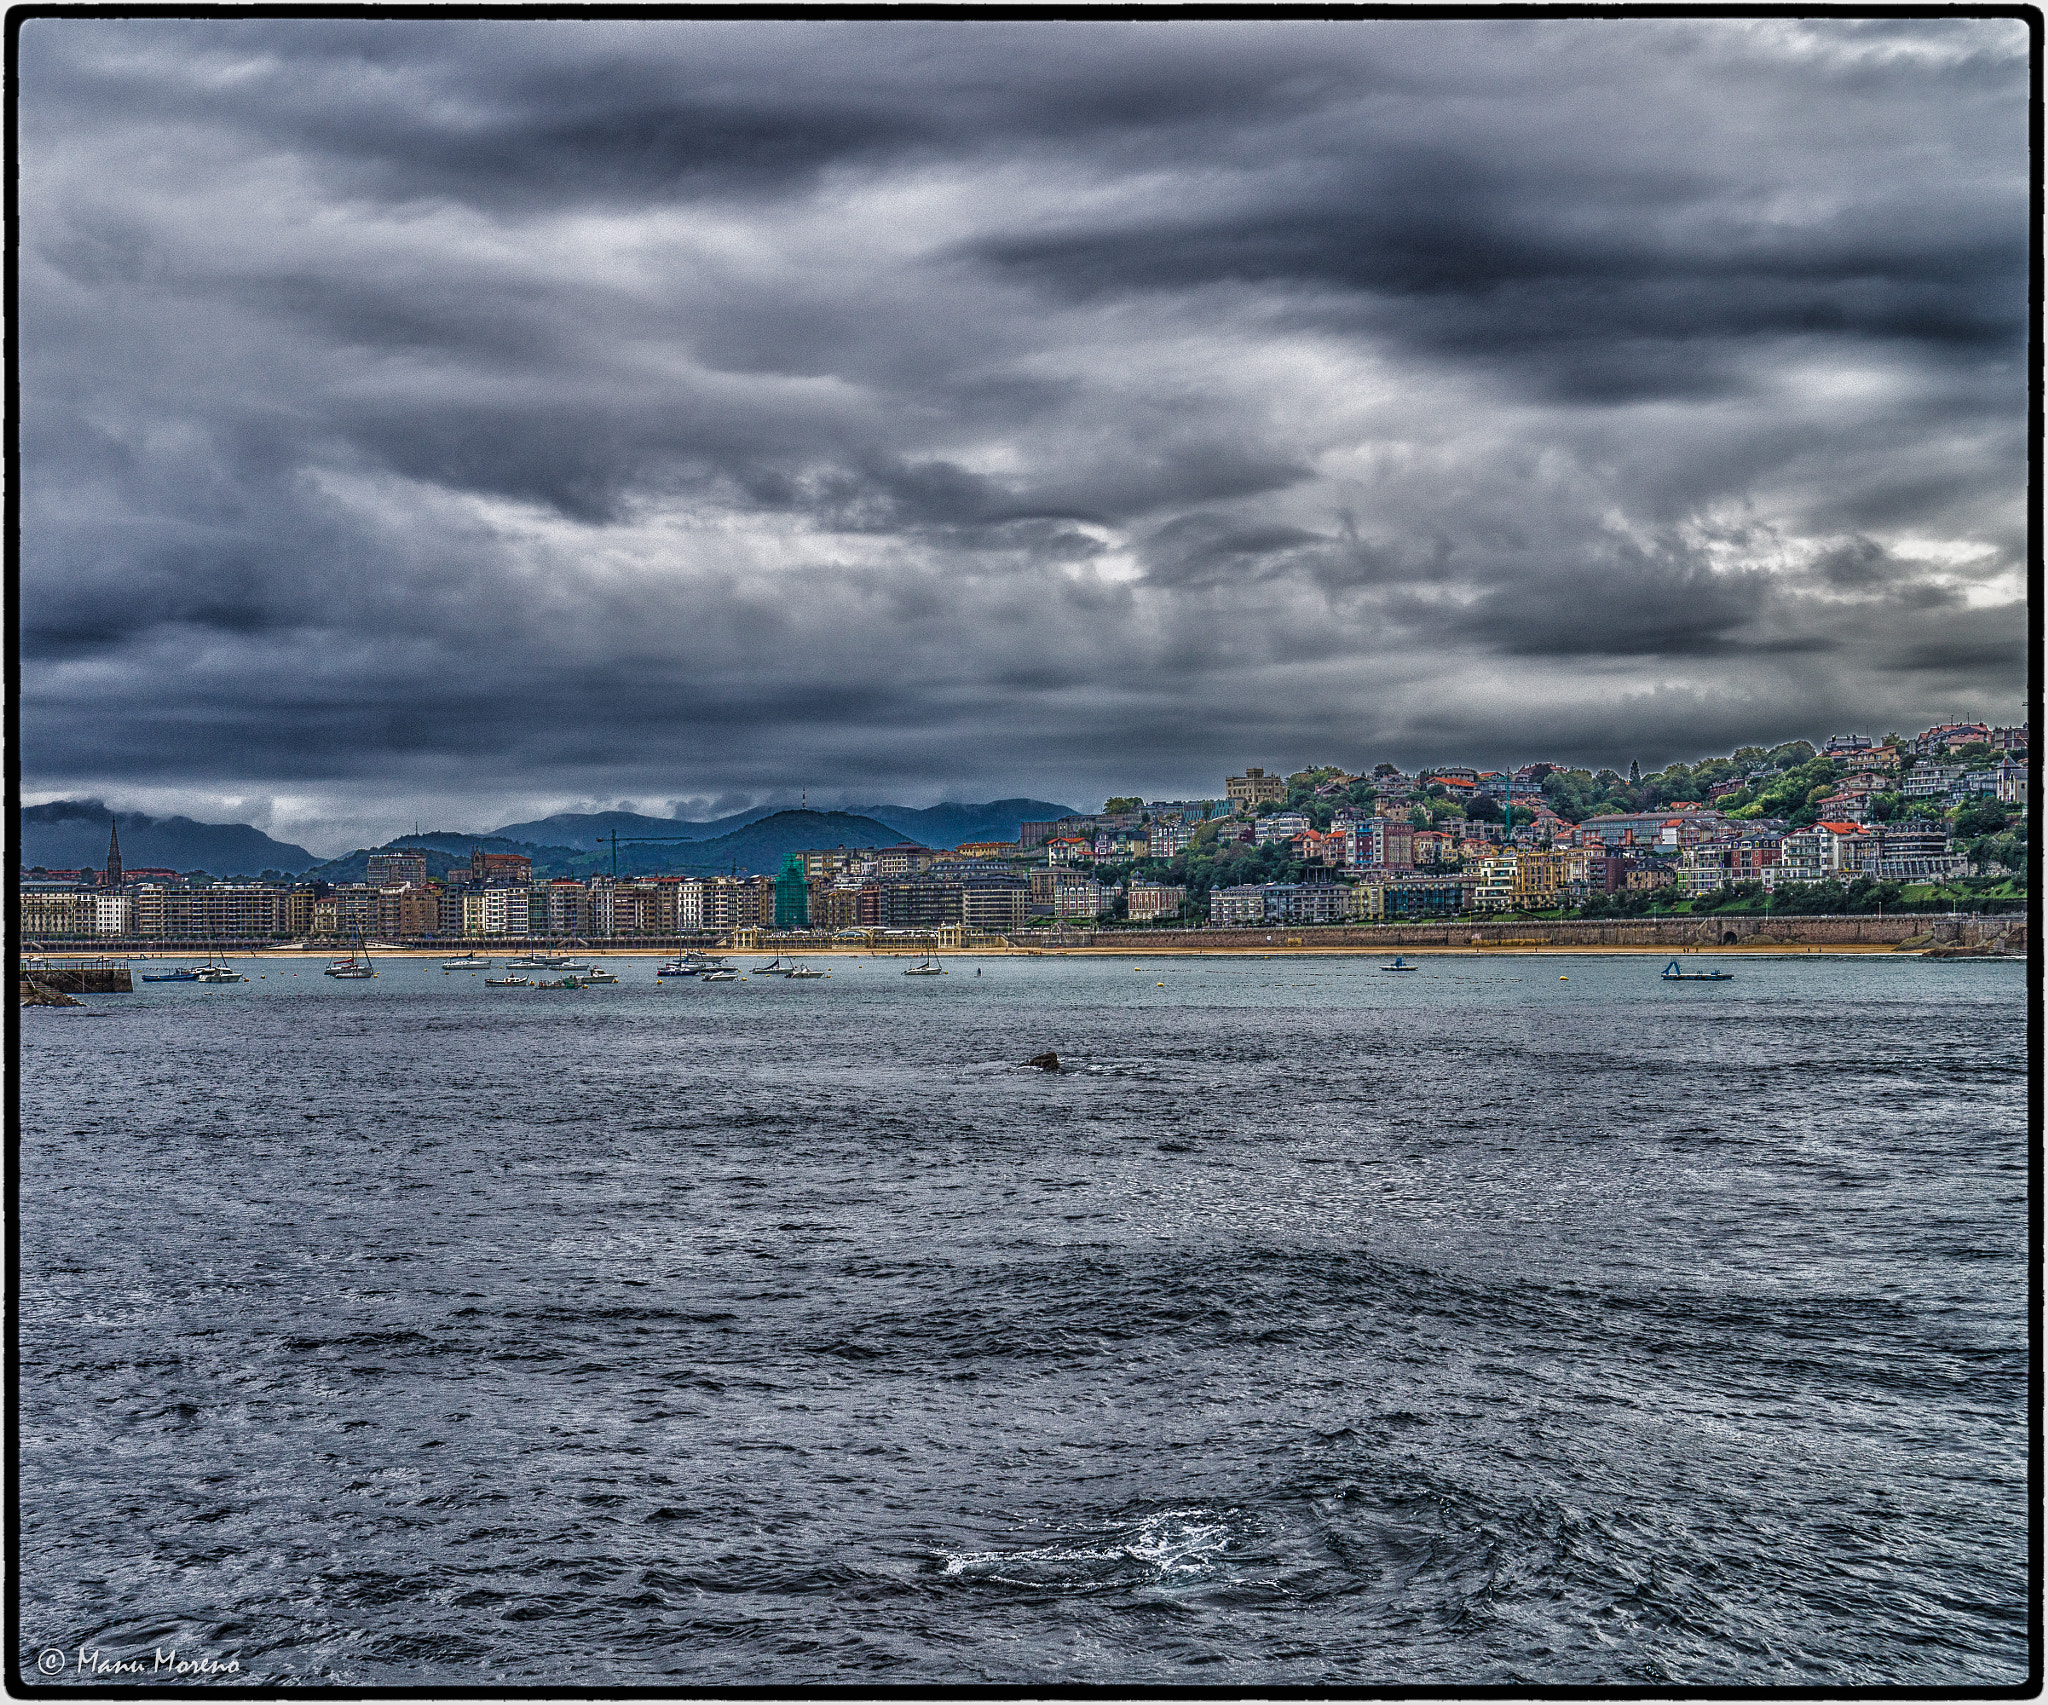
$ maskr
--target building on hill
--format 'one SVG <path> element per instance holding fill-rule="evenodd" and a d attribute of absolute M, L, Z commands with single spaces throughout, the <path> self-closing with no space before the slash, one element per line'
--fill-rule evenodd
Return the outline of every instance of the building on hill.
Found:
<path fill-rule="evenodd" d="M 1291 840 L 1309 829 L 1311 825 L 1308 816 L 1298 811 L 1280 811 L 1257 819 L 1255 828 L 1256 844 L 1264 846 L 1274 842 Z"/>
<path fill-rule="evenodd" d="M 523 887 L 531 883 L 532 877 L 531 859 L 524 855 L 473 849 L 467 866 L 452 866 L 444 880 L 447 886 L 479 888 L 494 884 L 516 884 Z"/>
<path fill-rule="evenodd" d="M 1583 843 L 1589 835 L 1597 835 L 1609 849 L 1663 847 L 1675 849 L 1712 838 L 1727 821 L 1722 812 L 1690 806 L 1682 810 L 1674 806 L 1644 812 L 1604 814 L 1587 818 L 1578 825 L 1578 838 Z"/>
<path fill-rule="evenodd" d="M 1226 796 L 1233 810 L 1248 815 L 1254 813 L 1261 804 L 1283 802 L 1287 794 L 1287 784 L 1281 776 L 1268 776 L 1263 767 L 1248 767 L 1243 775 L 1226 777 Z"/>

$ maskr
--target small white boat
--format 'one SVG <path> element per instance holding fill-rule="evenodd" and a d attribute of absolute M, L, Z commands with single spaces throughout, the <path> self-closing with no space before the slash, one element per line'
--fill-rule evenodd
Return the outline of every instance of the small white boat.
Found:
<path fill-rule="evenodd" d="M 903 974 L 907 976 L 937 976 L 946 974 L 943 968 L 926 960 L 920 962 L 917 966 L 906 968 Z"/>
<path fill-rule="evenodd" d="M 617 984 L 621 979 L 614 973 L 606 969 L 594 967 L 586 970 L 582 975 L 582 981 L 587 984 Z"/>
<path fill-rule="evenodd" d="M 800 964 L 791 967 L 785 974 L 788 980 L 810 980 L 824 978 L 828 973 Z"/>
<path fill-rule="evenodd" d="M 716 982 L 729 982 L 739 980 L 739 974 L 728 968 L 719 968 L 701 973 L 698 980 L 705 983 Z"/>
<path fill-rule="evenodd" d="M 210 964 L 198 969 L 191 980 L 206 984 L 222 984 L 247 982 L 247 978 L 224 965 Z"/>
<path fill-rule="evenodd" d="M 492 968 L 494 962 L 489 959 L 477 957 L 473 952 L 463 957 L 442 961 L 442 969 L 447 970 L 486 970 Z"/>
<path fill-rule="evenodd" d="M 530 979 L 515 974 L 501 979 L 485 978 L 485 986 L 494 988 L 513 987 L 529 987 L 533 986 Z"/>

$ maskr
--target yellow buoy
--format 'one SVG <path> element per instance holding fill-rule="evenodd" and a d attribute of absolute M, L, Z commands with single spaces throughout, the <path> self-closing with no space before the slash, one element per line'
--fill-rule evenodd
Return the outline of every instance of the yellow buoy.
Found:
<path fill-rule="evenodd" d="M 1165 986 L 1162 980 L 1155 985 L 1161 988 Z"/>

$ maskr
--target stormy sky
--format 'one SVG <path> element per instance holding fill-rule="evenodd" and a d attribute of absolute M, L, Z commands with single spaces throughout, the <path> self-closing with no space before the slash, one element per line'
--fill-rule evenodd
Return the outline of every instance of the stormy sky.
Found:
<path fill-rule="evenodd" d="M 2025 714 L 2027 36 L 2020 22 L 1970 20 L 1015 23 L 71 20 L 26 22 L 19 55 L 23 793 L 243 820 L 326 851 L 413 826 L 477 828 L 554 809 L 620 804 L 696 816 L 808 792 L 811 803 L 1210 795 L 1247 763 L 1690 759 L 1745 743 Z"/>

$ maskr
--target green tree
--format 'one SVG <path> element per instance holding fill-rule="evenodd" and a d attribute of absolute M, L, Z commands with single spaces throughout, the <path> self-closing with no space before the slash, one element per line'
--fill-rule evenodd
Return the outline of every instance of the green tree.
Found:
<path fill-rule="evenodd" d="M 2005 806 L 1989 800 L 1960 807 L 1954 821 L 1954 832 L 1959 838 L 1986 836 L 2003 829 L 2009 820 Z"/>

